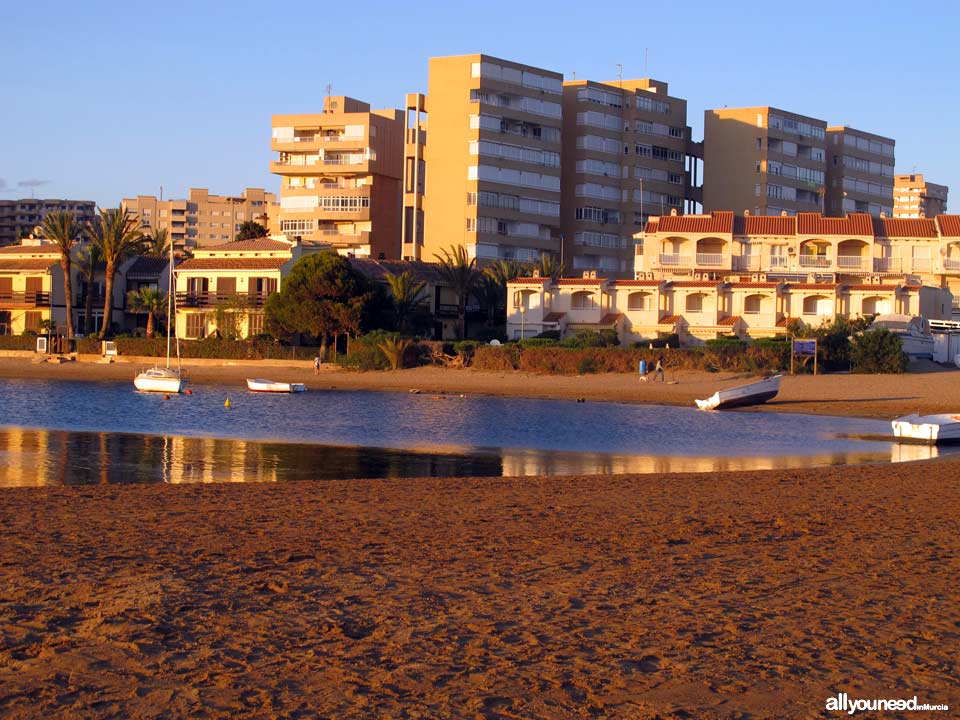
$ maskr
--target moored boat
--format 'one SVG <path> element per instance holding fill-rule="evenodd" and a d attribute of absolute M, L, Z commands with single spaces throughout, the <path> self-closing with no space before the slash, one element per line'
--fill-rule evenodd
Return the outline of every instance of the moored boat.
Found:
<path fill-rule="evenodd" d="M 719 391 L 705 400 L 695 400 L 698 407 L 703 410 L 726 409 L 761 404 L 773 398 L 778 394 L 782 375 L 776 375 L 759 381 Z"/>
<path fill-rule="evenodd" d="M 139 373 L 134 380 L 134 384 L 137 390 L 148 392 L 181 393 L 187 381 L 181 377 L 179 370 L 167 367 L 154 367 Z"/>
<path fill-rule="evenodd" d="M 897 418 L 891 421 L 894 436 L 898 441 L 907 442 L 919 442 L 932 445 L 954 443 L 960 443 L 960 414 L 939 414 L 922 416 L 917 413 Z"/>
<path fill-rule="evenodd" d="M 248 390 L 255 392 L 292 393 L 306 391 L 306 386 L 302 383 L 292 383 L 278 382 L 266 379 L 259 378 L 257 379 L 246 379 Z"/>

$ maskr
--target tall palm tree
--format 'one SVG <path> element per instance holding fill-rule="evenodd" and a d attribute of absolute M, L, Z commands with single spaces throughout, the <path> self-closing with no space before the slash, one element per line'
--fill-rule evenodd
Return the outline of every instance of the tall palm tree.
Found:
<path fill-rule="evenodd" d="M 555 281 L 561 278 L 566 270 L 565 266 L 556 256 L 546 253 L 540 254 L 539 263 L 535 266 L 540 272 L 541 277 L 549 277 Z"/>
<path fill-rule="evenodd" d="M 142 235 L 142 247 L 144 254 L 150 256 L 163 257 L 167 255 L 169 250 L 168 232 L 166 228 L 153 228 L 151 231 Z"/>
<path fill-rule="evenodd" d="M 387 272 L 386 279 L 393 297 L 396 319 L 396 329 L 401 332 L 406 329 L 408 318 L 419 299 L 421 294 L 426 286 L 425 282 L 417 280 L 410 271 L 406 270 L 398 275 Z"/>
<path fill-rule="evenodd" d="M 77 263 L 81 274 L 86 284 L 83 331 L 87 335 L 95 330 L 92 320 L 93 314 L 93 285 L 97 272 L 103 268 L 102 256 L 98 247 L 90 242 L 84 244 L 78 252 Z"/>
<path fill-rule="evenodd" d="M 154 335 L 154 318 L 163 316 L 167 311 L 167 295 L 157 288 L 144 287 L 136 291 L 129 291 L 127 300 L 129 311 L 136 313 L 147 313 L 146 337 L 151 339 Z"/>
<path fill-rule="evenodd" d="M 83 231 L 72 212 L 66 211 L 54 211 L 47 214 L 40 223 L 44 237 L 53 242 L 58 248 L 60 252 L 60 264 L 63 274 L 63 283 L 65 298 L 67 337 L 71 339 L 74 335 L 72 286 L 71 281 L 71 251 Z"/>
<path fill-rule="evenodd" d="M 452 246 L 449 250 L 443 249 L 440 254 L 434 255 L 439 264 L 438 270 L 441 275 L 457 295 L 458 325 L 460 339 L 466 338 L 466 306 L 470 293 L 478 284 L 481 274 L 476 265 L 476 258 L 470 258 L 464 245 Z"/>
<path fill-rule="evenodd" d="M 106 267 L 104 315 L 98 337 L 104 339 L 112 321 L 112 301 L 113 285 L 116 273 L 122 263 L 131 255 L 135 253 L 141 242 L 141 237 L 135 216 L 122 208 L 106 209 L 99 208 L 99 216 L 87 229 L 87 235 L 91 242 L 99 247 Z"/>
<path fill-rule="evenodd" d="M 506 306 L 507 282 L 524 275 L 527 271 L 524 265 L 515 260 L 498 259 L 485 268 L 481 285 L 483 298 L 487 311 L 487 323 L 490 328 L 495 326 L 498 309 L 501 305 Z"/>

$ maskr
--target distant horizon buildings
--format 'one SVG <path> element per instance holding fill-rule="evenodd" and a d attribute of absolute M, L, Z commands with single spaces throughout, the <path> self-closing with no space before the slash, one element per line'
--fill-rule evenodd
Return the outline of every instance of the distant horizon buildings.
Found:
<path fill-rule="evenodd" d="M 36 226 L 40 224 L 48 213 L 55 211 L 68 211 L 73 213 L 80 225 L 93 220 L 96 215 L 96 205 L 95 201 L 60 199 L 25 198 L 16 200 L 0 200 L 0 246 L 16 244 L 23 237 L 31 233 Z"/>
<path fill-rule="evenodd" d="M 925 181 L 923 174 L 900 174 L 895 176 L 894 193 L 894 204 L 893 217 L 916 218 L 933 217 L 947 213 L 947 202 L 949 187 Z"/>

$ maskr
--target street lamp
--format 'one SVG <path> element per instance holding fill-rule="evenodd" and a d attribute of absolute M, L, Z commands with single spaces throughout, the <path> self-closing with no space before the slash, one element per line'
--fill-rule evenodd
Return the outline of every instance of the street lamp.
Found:
<path fill-rule="evenodd" d="M 521 316 L 521 330 L 520 339 L 522 340 L 524 337 L 524 331 L 525 307 L 521 304 L 519 309 Z M 521 302 L 522 304 L 522 299 Z"/>

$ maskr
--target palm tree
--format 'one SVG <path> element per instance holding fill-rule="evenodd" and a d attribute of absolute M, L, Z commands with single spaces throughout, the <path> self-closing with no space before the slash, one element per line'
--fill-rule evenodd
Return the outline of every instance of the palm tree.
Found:
<path fill-rule="evenodd" d="M 91 243 L 85 243 L 78 252 L 77 263 L 81 274 L 86 284 L 83 332 L 87 335 L 95 330 L 92 320 L 93 304 L 93 285 L 97 272 L 103 268 L 102 256 L 98 247 Z"/>
<path fill-rule="evenodd" d="M 106 266 L 104 315 L 98 337 L 104 339 L 112 321 L 112 299 L 113 285 L 118 268 L 129 256 L 135 253 L 141 242 L 141 237 L 135 216 L 122 208 L 105 209 L 99 208 L 100 217 L 87 228 L 87 235 L 91 242 L 99 247 Z"/>
<path fill-rule="evenodd" d="M 150 256 L 162 257 L 167 255 L 169 250 L 168 233 L 167 228 L 153 228 L 151 231 L 142 235 L 142 246 L 145 255 Z"/>
<path fill-rule="evenodd" d="M 417 280 L 410 271 L 406 270 L 399 275 L 387 272 L 386 279 L 393 297 L 396 319 L 396 329 L 402 333 L 406 328 L 408 317 L 418 301 L 422 292 L 426 286 L 425 282 Z"/>
<path fill-rule="evenodd" d="M 149 287 L 143 287 L 136 291 L 129 291 L 127 300 L 129 311 L 136 313 L 147 313 L 146 337 L 151 339 L 154 335 L 154 319 L 165 314 L 167 310 L 167 295 L 158 289 Z"/>
<path fill-rule="evenodd" d="M 537 268 L 540 272 L 541 277 L 549 277 L 555 281 L 559 280 L 563 275 L 566 269 L 564 264 L 555 256 L 547 253 L 541 254 Z"/>
<path fill-rule="evenodd" d="M 63 274 L 63 283 L 65 298 L 67 337 L 71 339 L 74 335 L 71 275 L 71 252 L 82 230 L 71 211 L 54 211 L 47 214 L 42 220 L 41 225 L 44 236 L 55 244 L 60 251 L 60 264 Z"/>
<path fill-rule="evenodd" d="M 470 294 L 480 280 L 481 273 L 476 267 L 476 258 L 470 258 L 464 245 L 451 246 L 450 250 L 442 249 L 440 254 L 434 254 L 439 264 L 438 271 L 444 279 L 457 295 L 458 326 L 460 339 L 466 338 L 466 305 Z"/>

